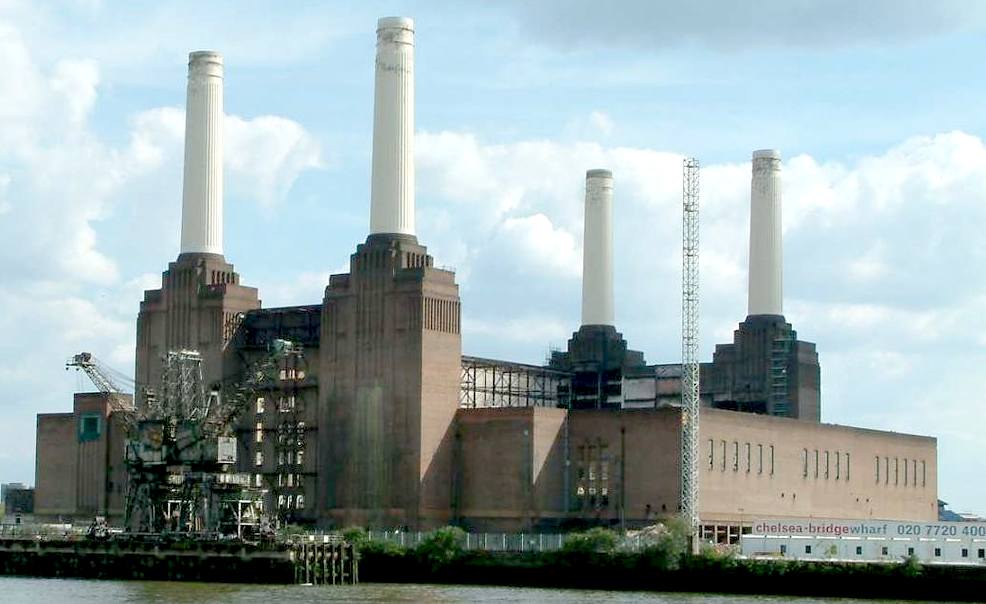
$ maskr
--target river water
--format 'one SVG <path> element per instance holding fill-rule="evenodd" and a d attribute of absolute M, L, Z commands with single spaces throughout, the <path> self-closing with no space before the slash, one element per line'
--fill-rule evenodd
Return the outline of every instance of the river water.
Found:
<path fill-rule="evenodd" d="M 4 604 L 114 604 L 118 603 L 163 604 L 210 604 L 214 603 L 277 604 L 336 602 L 376 603 L 380 602 L 449 603 L 497 602 L 551 604 L 630 604 L 647 603 L 670 604 L 743 604 L 766 603 L 819 604 L 876 602 L 872 600 L 802 598 L 697 594 L 667 594 L 644 592 L 614 592 L 500 587 L 391 584 L 365 584 L 357 586 L 271 586 L 165 582 L 126 582 L 0 577 L 0 601 Z"/>

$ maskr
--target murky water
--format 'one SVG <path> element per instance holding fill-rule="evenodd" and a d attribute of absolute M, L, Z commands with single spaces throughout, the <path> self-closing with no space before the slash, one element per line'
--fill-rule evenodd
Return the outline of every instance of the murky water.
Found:
<path fill-rule="evenodd" d="M 375 602 L 458 603 L 491 602 L 567 604 L 629 604 L 648 603 L 671 604 L 742 604 L 765 603 L 817 604 L 877 602 L 872 600 L 795 598 L 783 597 L 713 595 L 705 594 L 663 594 L 644 592 L 618 592 L 467 586 L 412 585 L 404 584 L 367 584 L 349 587 L 267 586 L 166 582 L 124 582 L 0 577 L 0 602 L 7 604 L 59 604 L 63 602 L 77 604 L 153 603 L 196 604 L 229 603 L 285 604 L 316 602 Z"/>

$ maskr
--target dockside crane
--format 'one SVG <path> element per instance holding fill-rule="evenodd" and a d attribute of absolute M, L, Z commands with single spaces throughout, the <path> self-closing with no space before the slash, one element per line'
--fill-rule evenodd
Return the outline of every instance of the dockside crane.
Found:
<path fill-rule="evenodd" d="M 81 352 L 69 358 L 65 365 L 66 371 L 73 367 L 78 371 L 83 371 L 101 393 L 107 394 L 113 412 L 121 411 L 128 412 L 133 410 L 132 399 L 126 398 L 127 391 L 119 384 L 123 382 L 133 390 L 134 381 L 121 373 L 112 369 L 89 352 Z"/>

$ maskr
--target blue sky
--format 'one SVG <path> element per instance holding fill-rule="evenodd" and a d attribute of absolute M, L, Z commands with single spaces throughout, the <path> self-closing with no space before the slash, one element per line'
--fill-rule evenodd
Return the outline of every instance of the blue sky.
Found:
<path fill-rule="evenodd" d="M 938 436 L 939 493 L 956 508 L 986 513 L 983 447 L 986 350 L 986 145 L 982 56 L 986 56 L 986 7 L 979 2 L 758 2 L 755 10 L 734 2 L 526 2 L 207 3 L 88 2 L 0 2 L 0 305 L 0 481 L 32 481 L 35 413 L 69 410 L 79 377 L 60 368 L 68 355 L 88 349 L 120 370 L 132 372 L 135 316 L 142 290 L 159 285 L 160 273 L 177 254 L 186 59 L 190 50 L 214 48 L 226 56 L 226 256 L 269 306 L 319 302 L 329 274 L 342 270 L 367 228 L 375 19 L 393 13 L 416 18 L 418 234 L 440 265 L 455 266 L 463 300 L 465 353 L 534 363 L 563 343 L 579 323 L 582 184 L 586 168 L 611 168 L 616 180 L 617 322 L 630 343 L 655 363 L 679 359 L 680 159 L 689 154 L 702 159 L 702 355 L 706 360 L 745 315 L 750 152 L 772 146 L 784 154 L 785 312 L 803 338 L 817 343 L 823 368 L 823 421 Z"/>

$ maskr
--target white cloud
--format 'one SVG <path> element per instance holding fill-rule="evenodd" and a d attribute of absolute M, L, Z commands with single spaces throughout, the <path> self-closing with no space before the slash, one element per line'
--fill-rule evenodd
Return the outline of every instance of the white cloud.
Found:
<path fill-rule="evenodd" d="M 225 160 L 232 192 L 257 199 L 261 204 L 270 206 L 283 199 L 301 172 L 323 166 L 320 145 L 301 125 L 291 120 L 276 116 L 261 116 L 247 120 L 230 114 L 225 120 Z"/>

